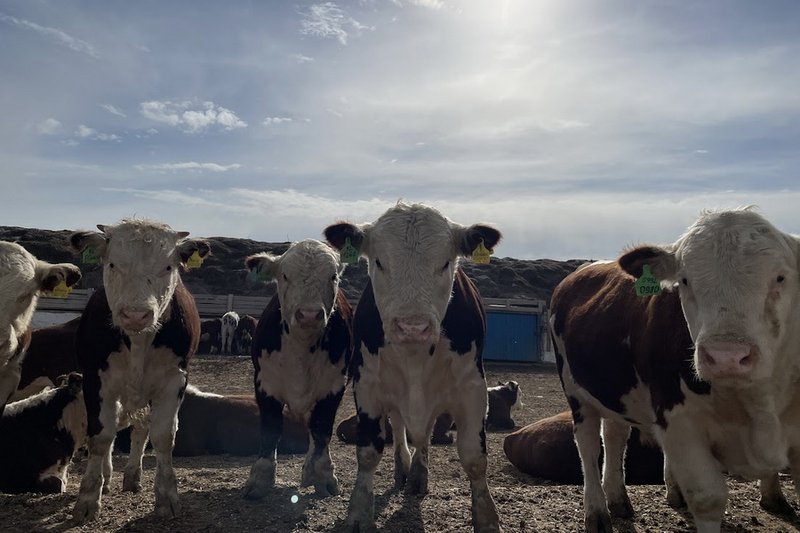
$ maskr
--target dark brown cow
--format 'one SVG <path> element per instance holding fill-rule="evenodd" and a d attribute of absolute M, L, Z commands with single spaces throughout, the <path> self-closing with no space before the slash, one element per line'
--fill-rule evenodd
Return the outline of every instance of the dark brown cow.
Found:
<path fill-rule="evenodd" d="M 488 387 L 487 391 L 488 395 L 488 409 L 486 425 L 486 429 L 501 430 L 505 430 L 514 429 L 515 423 L 511 415 L 512 411 L 521 406 L 519 385 L 516 381 L 509 381 L 505 383 L 499 381 L 497 386 Z"/>
<path fill-rule="evenodd" d="M 580 460 L 574 439 L 572 415 L 568 410 L 553 416 L 537 421 L 507 435 L 504 440 L 504 451 L 510 462 L 519 470 L 534 477 L 564 484 L 582 484 L 583 480 Z M 625 460 L 625 479 L 627 484 L 663 484 L 663 456 L 655 442 L 643 442 L 639 431 L 634 428 L 628 442 Z"/>
<path fill-rule="evenodd" d="M 234 346 L 234 352 L 240 355 L 250 355 L 252 346 L 252 341 L 255 336 L 258 320 L 252 316 L 248 315 L 242 315 L 240 318 L 234 334 L 234 338 L 233 342 Z"/>
<path fill-rule="evenodd" d="M 452 444 L 454 439 L 452 434 L 453 424 L 453 418 L 449 414 L 445 413 L 437 417 L 431 437 L 431 444 L 438 445 L 447 445 Z M 357 431 L 358 417 L 357 413 L 353 413 L 352 415 L 341 421 L 336 430 L 336 434 L 340 440 L 346 444 L 357 444 Z M 386 443 L 393 443 L 393 434 L 391 424 L 386 424 L 386 428 L 385 439 Z"/>
<path fill-rule="evenodd" d="M 32 333 L 31 342 L 22 366 L 22 372 L 19 387 L 25 387 L 39 377 L 44 376 L 55 382 L 59 376 L 78 370 L 78 365 L 75 347 L 75 335 L 81 319 L 80 316 L 64 323 L 35 329 Z"/>
<path fill-rule="evenodd" d="M 201 336 L 197 351 L 198 354 L 208 354 L 221 353 L 222 343 L 221 336 L 222 320 L 218 318 L 206 319 L 201 322 Z"/>

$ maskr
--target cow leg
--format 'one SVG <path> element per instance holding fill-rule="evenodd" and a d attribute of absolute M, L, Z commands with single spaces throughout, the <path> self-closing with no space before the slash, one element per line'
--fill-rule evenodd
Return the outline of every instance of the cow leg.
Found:
<path fill-rule="evenodd" d="M 778 473 L 759 479 L 760 499 L 760 506 L 765 510 L 773 514 L 790 517 L 794 517 L 796 513 L 785 497 L 781 489 Z"/>
<path fill-rule="evenodd" d="M 3 366 L 0 366 L 0 416 L 1 416 L 7 403 L 9 403 L 11 397 L 17 389 L 21 378 L 21 365 L 26 352 L 19 346 L 16 352 L 9 358 Z"/>
<path fill-rule="evenodd" d="M 501 532 L 498 514 L 486 480 L 487 458 L 485 426 L 487 409 L 487 397 L 485 381 L 481 378 L 476 385 L 464 390 L 460 405 L 455 409 L 451 409 L 458 429 L 457 440 L 457 449 L 461 464 L 470 482 L 472 523 L 474 531 L 480 533 Z"/>
<path fill-rule="evenodd" d="M 679 487 L 675 480 L 670 468 L 668 459 L 665 454 L 664 459 L 664 467 L 663 467 L 666 492 L 666 497 L 668 505 L 676 509 L 681 509 L 686 507 L 686 503 Z"/>
<path fill-rule="evenodd" d="M 110 491 L 110 487 L 113 471 L 112 453 L 113 447 L 113 441 L 112 445 L 108 447 L 102 462 L 103 479 L 102 494 L 108 494 Z"/>
<path fill-rule="evenodd" d="M 244 494 L 245 498 L 253 500 L 263 498 L 275 484 L 276 470 L 276 453 L 283 426 L 283 404 L 259 388 L 256 395 L 260 413 L 261 431 L 261 439 L 259 457 L 251 469 L 249 477 L 245 485 Z"/>
<path fill-rule="evenodd" d="M 135 423 L 132 428 L 130 440 L 130 447 L 129 458 L 124 471 L 123 484 L 123 491 L 140 492 L 141 488 L 142 459 L 146 445 L 149 433 L 149 428 L 144 424 Z"/>
<path fill-rule="evenodd" d="M 388 420 L 385 418 L 381 419 L 384 425 L 391 424 L 393 436 L 394 464 L 394 474 L 395 488 L 400 489 L 406 484 L 411 466 L 411 452 L 408 445 L 406 428 L 403 420 L 399 412 L 393 412 Z"/>
<path fill-rule="evenodd" d="M 73 517 L 76 523 L 82 523 L 96 518 L 100 510 L 101 504 L 101 494 L 104 482 L 104 473 L 107 458 L 116 434 L 117 420 L 117 401 L 111 398 L 103 400 L 100 393 L 101 389 L 99 374 L 88 372 L 84 375 L 83 390 L 87 415 L 89 456 L 85 472 L 82 478 L 79 490 L 78 499 L 73 510 Z"/>
<path fill-rule="evenodd" d="M 325 496 L 338 494 L 338 481 L 335 475 L 329 448 L 335 417 L 344 392 L 343 387 L 338 393 L 329 395 L 317 402 L 312 412 L 309 422 L 309 430 L 312 442 L 306 457 L 302 473 L 302 485 L 307 486 L 313 484 L 318 495 Z"/>
<path fill-rule="evenodd" d="M 381 415 L 374 398 L 358 395 L 358 381 L 354 385 L 354 394 L 358 415 L 357 444 L 357 460 L 358 466 L 357 475 L 353 491 L 350 498 L 346 523 L 353 532 L 363 532 L 375 529 L 374 512 L 374 473 L 380 461 L 385 445 L 385 430 L 381 425 Z M 395 441 L 400 437 L 396 435 Z"/>
<path fill-rule="evenodd" d="M 602 532 L 611 533 L 612 529 L 610 514 L 606 504 L 605 494 L 602 487 L 598 462 L 601 449 L 601 419 L 599 415 L 584 407 L 573 408 L 574 435 L 581 461 L 584 480 L 584 498 L 585 528 L 588 533 Z"/>
<path fill-rule="evenodd" d="M 164 377 L 165 383 L 159 396 L 153 399 L 151 403 L 150 430 L 152 443 L 156 458 L 156 469 L 154 485 L 155 493 L 155 511 L 156 515 L 168 518 L 173 518 L 179 514 L 177 481 L 172 462 L 172 452 L 174 447 L 175 437 L 178 427 L 178 414 L 188 379 L 185 371 L 176 368 Z"/>
<path fill-rule="evenodd" d="M 630 518 L 635 514 L 625 487 L 624 468 L 624 461 L 625 451 L 630 433 L 630 428 L 628 424 L 608 419 L 602 419 L 602 432 L 604 451 L 604 457 L 602 483 L 610 513 L 613 517 Z"/>

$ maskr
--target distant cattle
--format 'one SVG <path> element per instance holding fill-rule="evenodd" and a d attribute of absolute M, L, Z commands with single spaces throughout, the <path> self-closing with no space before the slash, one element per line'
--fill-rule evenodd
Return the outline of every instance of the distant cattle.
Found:
<path fill-rule="evenodd" d="M 239 321 L 239 314 L 233 311 L 228 311 L 222 316 L 221 333 L 221 354 L 232 354 L 234 349 L 234 342 L 235 334 Z"/>
<path fill-rule="evenodd" d="M 443 412 L 451 413 L 458 427 L 457 443 L 460 461 L 469 479 L 472 495 L 472 525 L 480 532 L 500 531 L 499 518 L 486 481 L 487 452 L 484 426 L 487 409 L 487 396 L 482 357 L 486 324 L 483 306 L 476 286 L 457 265 L 460 257 L 492 249 L 501 238 L 499 231 L 487 225 L 463 226 L 451 221 L 429 206 L 398 203 L 373 223 L 360 225 L 343 222 L 329 226 L 324 232 L 329 242 L 347 256 L 362 256 L 368 259 L 369 281 L 360 298 L 354 319 L 353 386 L 358 416 L 358 474 L 349 503 L 347 525 L 354 530 L 374 529 L 374 473 L 383 452 L 386 434 L 384 422 L 388 415 L 394 431 L 395 483 L 414 495 L 428 492 L 428 443 L 437 416 Z M 408 447 L 406 434 L 418 445 L 412 457 Z"/>
<path fill-rule="evenodd" d="M 522 472 L 541 479 L 563 484 L 581 484 L 583 480 L 580 458 L 574 440 L 572 415 L 569 410 L 554 416 L 537 421 L 507 435 L 504 440 L 504 452 L 511 463 Z M 663 484 L 663 456 L 656 442 L 651 439 L 643 439 L 638 429 L 634 429 L 629 437 L 625 457 L 625 483 L 630 484 Z"/>
<path fill-rule="evenodd" d="M 44 376 L 55 382 L 57 377 L 79 369 L 75 347 L 75 337 L 81 318 L 77 317 L 65 323 L 39 328 L 33 330 L 30 345 L 22 367 L 20 387 L 26 386 L 38 378 Z"/>
<path fill-rule="evenodd" d="M 246 265 L 259 279 L 277 281 L 277 293 L 270 301 L 259 320 L 252 348 L 255 392 L 261 415 L 262 446 L 245 487 L 245 497 L 252 499 L 264 497 L 274 485 L 276 473 L 275 449 L 283 433 L 284 406 L 307 419 L 312 441 L 303 466 L 301 482 L 303 486 L 313 485 L 317 494 L 324 496 L 338 494 L 338 482 L 330 456 L 329 446 L 336 412 L 343 396 L 351 348 L 351 308 L 338 286 L 343 267 L 337 253 L 325 243 L 313 240 L 306 240 L 293 244 L 281 257 L 263 253 L 246 258 Z"/>
<path fill-rule="evenodd" d="M 86 415 L 81 392 L 81 376 L 75 372 L 63 377 L 57 388 L 49 388 L 24 400 L 8 404 L 6 411 L 0 419 L 0 475 L 0 491 L 12 493 L 31 492 L 58 493 L 66 491 L 67 471 L 74 452 L 85 443 L 86 435 Z"/>
<path fill-rule="evenodd" d="M 201 321 L 201 336 L 197 351 L 198 354 L 213 354 L 222 352 L 222 322 L 221 318 L 214 318 Z"/>
<path fill-rule="evenodd" d="M 257 328 L 258 320 L 249 315 L 243 315 L 240 318 L 234 334 L 234 353 L 241 355 L 250 355 L 252 348 L 252 342 Z"/>
<path fill-rule="evenodd" d="M 449 414 L 445 413 L 437 417 L 432 433 L 430 443 L 436 445 L 448 445 L 453 443 L 454 439 L 452 434 L 453 426 L 453 418 Z M 343 443 L 347 444 L 357 444 L 357 434 L 358 414 L 354 412 L 351 416 L 341 421 L 336 429 L 336 434 Z M 393 434 L 391 424 L 385 424 L 385 435 L 384 439 L 386 443 L 393 443 Z"/>
<path fill-rule="evenodd" d="M 515 423 L 512 417 L 512 412 L 521 406 L 519 384 L 515 381 L 510 381 L 506 382 L 498 382 L 497 386 L 487 388 L 489 406 L 486 423 L 486 428 L 501 430 L 514 429 Z"/>
<path fill-rule="evenodd" d="M 778 488 L 776 473 L 790 465 L 792 473 L 800 473 L 800 396 L 796 392 L 796 377 L 800 371 L 800 239 L 782 232 L 750 209 L 704 213 L 674 244 L 663 246 L 637 246 L 624 253 L 617 261 L 591 264 L 566 277 L 553 292 L 550 323 L 562 385 L 572 410 L 576 440 L 584 472 L 585 523 L 587 531 L 611 531 L 610 515 L 627 517 L 634 513 L 624 485 L 622 459 L 631 424 L 652 431 L 665 453 L 668 500 L 675 506 L 685 497 L 698 531 L 719 531 L 727 499 L 725 471 L 739 476 L 762 479 L 762 505 L 769 509 L 787 512 L 791 509 Z M 601 424 L 605 456 L 602 485 L 597 461 L 600 450 Z"/>
<path fill-rule="evenodd" d="M 200 322 L 193 298 L 181 282 L 179 271 L 189 260 L 206 257 L 210 250 L 205 241 L 186 238 L 188 233 L 175 231 L 161 223 L 144 220 L 125 220 L 116 226 L 98 226 L 100 232 L 79 232 L 71 236 L 71 245 L 80 252 L 90 248 L 103 262 L 103 288 L 93 294 L 85 308 L 76 335 L 76 347 L 79 365 L 84 373 L 83 390 L 88 419 L 89 458 L 73 514 L 77 522 L 95 518 L 100 510 L 101 492 L 109 490 L 112 470 L 110 455 L 118 425 L 133 424 L 131 453 L 123 477 L 123 490 L 138 491 L 141 486 L 141 458 L 149 434 L 156 455 L 155 512 L 161 516 L 171 517 L 178 514 L 177 482 L 171 458 L 177 424 L 177 415 L 187 383 L 187 365 L 198 344 L 200 333 Z"/>
<path fill-rule="evenodd" d="M 8 400 L 18 387 L 21 375 L 21 368 L 31 337 L 31 320 L 40 294 L 51 292 L 63 282 L 68 287 L 73 286 L 81 277 L 80 270 L 72 264 L 52 264 L 39 260 L 18 244 L 0 241 L 0 416 Z"/>

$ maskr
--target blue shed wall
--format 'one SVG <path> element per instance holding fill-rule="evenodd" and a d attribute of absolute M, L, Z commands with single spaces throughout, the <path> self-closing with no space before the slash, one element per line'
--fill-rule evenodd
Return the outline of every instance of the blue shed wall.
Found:
<path fill-rule="evenodd" d="M 539 336 L 540 336 L 540 315 L 534 314 L 493 311 L 487 311 L 487 331 L 483 354 L 483 360 L 490 360 L 534 362 L 541 360 Z"/>

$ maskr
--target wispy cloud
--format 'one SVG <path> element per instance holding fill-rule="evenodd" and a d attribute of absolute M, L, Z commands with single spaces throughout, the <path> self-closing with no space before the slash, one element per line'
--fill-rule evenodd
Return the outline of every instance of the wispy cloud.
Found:
<path fill-rule="evenodd" d="M 149 119 L 175 127 L 179 127 L 190 134 L 205 131 L 215 125 L 226 131 L 247 127 L 247 123 L 240 119 L 233 111 L 209 101 L 200 103 L 192 101 L 173 102 L 169 101 L 149 101 L 140 103 L 140 111 L 142 115 Z"/>
<path fill-rule="evenodd" d="M 315 61 L 314 57 L 310 57 L 300 53 L 296 53 L 291 55 L 292 59 L 293 59 L 298 63 L 310 63 Z"/>
<path fill-rule="evenodd" d="M 411 0 L 410 3 L 418 6 L 425 7 L 431 9 L 438 10 L 444 7 L 445 3 L 443 0 Z"/>
<path fill-rule="evenodd" d="M 59 29 L 51 27 L 43 26 L 27 20 L 20 19 L 0 12 L 0 21 L 17 27 L 35 32 L 62 46 L 69 48 L 77 52 L 83 53 L 96 58 L 98 55 L 95 49 L 90 43 L 74 37 Z"/>
<path fill-rule="evenodd" d="M 276 125 L 284 123 L 290 123 L 294 121 L 294 119 L 290 117 L 266 117 L 263 122 L 263 125 L 266 126 Z"/>
<path fill-rule="evenodd" d="M 121 117 L 126 118 L 127 116 L 126 114 L 114 106 L 110 104 L 100 104 L 100 107 L 112 114 Z"/>
<path fill-rule="evenodd" d="M 205 171 L 216 172 L 225 172 L 238 169 L 243 165 L 236 163 L 227 165 L 223 165 L 208 162 L 202 163 L 191 161 L 189 162 L 168 163 L 160 164 L 142 164 L 133 166 L 136 170 L 154 172 L 175 172 L 180 171 L 201 172 Z"/>
<path fill-rule="evenodd" d="M 51 117 L 52 118 L 48 118 L 36 125 L 36 130 L 39 134 L 46 135 L 53 135 L 58 132 L 61 127 L 61 123 L 56 119 Z"/>
<path fill-rule="evenodd" d="M 99 132 L 92 128 L 82 124 L 80 124 L 75 132 L 76 136 L 82 139 L 101 141 L 109 141 L 120 142 L 121 140 L 119 136 L 115 134 L 110 134 Z"/>
<path fill-rule="evenodd" d="M 302 17 L 300 33 L 324 38 L 336 38 L 341 44 L 346 45 L 349 35 L 348 31 L 354 31 L 359 32 L 365 29 L 374 29 L 362 24 L 350 16 L 332 1 L 324 3 L 311 5 L 307 11 L 301 13 Z"/>

